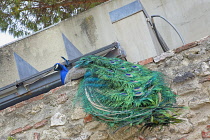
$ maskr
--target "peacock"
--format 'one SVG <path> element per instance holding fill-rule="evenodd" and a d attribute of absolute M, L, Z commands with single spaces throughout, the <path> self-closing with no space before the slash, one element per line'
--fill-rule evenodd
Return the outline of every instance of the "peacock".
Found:
<path fill-rule="evenodd" d="M 54 71 L 59 71 L 60 72 L 60 76 L 61 82 L 64 86 L 65 83 L 65 78 L 69 70 L 68 70 L 66 66 L 59 63 L 56 63 L 54 66 Z M 66 65 L 70 65 L 69 64 L 68 60 L 63 57 L 60 58 L 63 58 L 65 60 L 66 64 Z"/>
<path fill-rule="evenodd" d="M 157 126 L 167 126 L 170 124 L 182 122 L 177 116 L 176 96 L 164 81 L 164 75 L 161 73 L 156 71 L 152 71 L 143 66 L 136 64 L 131 63 L 118 58 L 108 58 L 100 56 L 89 55 L 81 58 L 80 60 L 76 62 L 75 69 L 85 69 L 84 76 L 79 85 L 78 91 L 76 95 L 75 100 L 78 104 L 79 101 L 83 107 L 85 112 L 94 116 L 99 120 L 106 123 L 110 126 L 114 126 L 117 127 L 117 130 L 125 126 L 141 126 L 145 128 L 153 128 Z"/>

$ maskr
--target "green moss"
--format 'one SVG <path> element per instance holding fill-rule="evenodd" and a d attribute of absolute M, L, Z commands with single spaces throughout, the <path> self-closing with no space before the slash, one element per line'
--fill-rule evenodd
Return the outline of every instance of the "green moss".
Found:
<path fill-rule="evenodd" d="M 16 139 L 12 137 L 8 137 L 7 140 L 16 140 Z"/>

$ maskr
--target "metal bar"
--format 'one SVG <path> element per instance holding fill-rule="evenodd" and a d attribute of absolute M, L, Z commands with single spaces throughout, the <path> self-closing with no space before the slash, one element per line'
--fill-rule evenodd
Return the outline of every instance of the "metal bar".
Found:
<path fill-rule="evenodd" d="M 123 19 L 132 15 L 143 10 L 142 7 L 141 3 L 137 2 L 139 1 L 135 1 L 131 3 L 117 9 L 110 12 L 109 13 L 112 24 L 113 23 Z"/>

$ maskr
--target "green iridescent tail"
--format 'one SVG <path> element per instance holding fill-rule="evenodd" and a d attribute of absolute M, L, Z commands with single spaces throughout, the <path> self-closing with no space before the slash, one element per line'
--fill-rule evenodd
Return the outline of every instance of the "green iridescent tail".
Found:
<path fill-rule="evenodd" d="M 142 125 L 146 127 L 162 126 L 166 126 L 172 123 L 178 123 L 182 121 L 176 118 L 176 110 L 177 106 L 175 106 L 176 100 L 176 96 L 171 90 L 164 82 L 164 77 L 162 73 L 156 71 L 152 71 L 140 65 L 131 63 L 117 58 L 109 58 L 98 56 L 87 56 L 80 59 L 77 63 L 76 67 L 81 68 L 86 68 L 86 72 L 83 79 L 80 83 L 77 95 L 76 100 L 81 102 L 85 111 L 86 112 L 93 115 L 103 122 L 120 127 L 128 125 Z"/>

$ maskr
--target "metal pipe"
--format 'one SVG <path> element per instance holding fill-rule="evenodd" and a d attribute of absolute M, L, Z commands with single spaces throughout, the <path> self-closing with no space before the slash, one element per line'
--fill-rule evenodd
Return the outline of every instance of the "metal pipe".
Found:
<path fill-rule="evenodd" d="M 163 16 L 157 15 L 152 15 L 151 18 L 158 17 L 162 18 L 164 20 L 173 27 L 174 30 L 176 31 L 180 38 L 184 46 L 186 44 L 182 36 L 179 32 L 174 25 L 165 18 Z"/>
<path fill-rule="evenodd" d="M 2 88 L 0 88 L 0 110 L 13 105 L 17 103 L 28 99 L 33 97 L 44 93 L 56 87 L 61 86 L 60 77 L 59 73 L 52 70 L 53 69 L 52 67 L 47 69 L 36 74 L 26 78 L 13 83 Z M 125 55 L 123 50 L 117 42 L 114 42 L 114 43 L 94 51 L 72 60 L 68 60 L 70 64 L 73 64 L 77 61 L 82 57 L 89 55 L 97 55 L 109 57 L 123 57 L 127 56 Z M 67 67 L 70 69 L 72 65 L 71 65 Z"/>
<path fill-rule="evenodd" d="M 160 45 L 161 46 L 163 51 L 165 52 L 169 50 L 169 49 L 166 43 L 165 42 L 156 28 L 154 21 L 153 17 L 152 19 L 151 17 L 151 22 L 153 29 L 158 41 L 159 41 Z"/>

